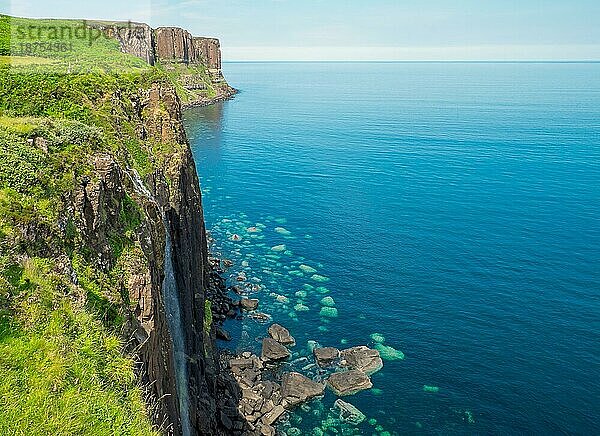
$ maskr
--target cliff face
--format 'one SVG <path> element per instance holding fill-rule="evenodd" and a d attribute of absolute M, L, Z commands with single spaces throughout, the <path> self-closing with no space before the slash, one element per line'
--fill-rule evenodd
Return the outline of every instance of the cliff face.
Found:
<path fill-rule="evenodd" d="M 82 182 L 74 197 L 74 210 L 84 243 L 99 254 L 97 262 L 99 268 L 110 268 L 111 250 L 110 235 L 119 230 L 119 214 L 127 197 L 133 198 L 142 210 L 141 224 L 135 239 L 141 250 L 130 261 L 125 269 L 126 277 L 123 283 L 132 309 L 127 327 L 132 349 L 140 356 L 146 376 L 158 401 L 154 411 L 156 422 L 169 422 L 174 434 L 187 433 L 186 424 L 180 419 L 189 415 L 189 431 L 193 434 L 217 434 L 216 386 L 217 366 L 212 350 L 213 333 L 210 325 L 204 325 L 206 293 L 209 277 L 208 255 L 200 192 L 195 167 L 182 125 L 180 104 L 173 88 L 166 85 L 154 84 L 141 99 L 139 108 L 133 119 L 142 129 L 147 139 L 163 142 L 173 142 L 180 145 L 174 153 L 170 154 L 165 164 L 142 180 L 134 170 L 125 168 L 108 154 L 95 156 L 92 182 Z M 165 290 L 165 256 L 167 239 L 171 241 L 173 270 L 176 285 L 174 289 L 179 305 L 183 350 L 175 350 L 174 332 L 168 318 L 174 315 L 167 310 Z M 177 351 L 182 353 L 186 376 L 182 384 L 178 383 Z M 186 403 L 180 402 L 182 389 L 188 389 Z"/>

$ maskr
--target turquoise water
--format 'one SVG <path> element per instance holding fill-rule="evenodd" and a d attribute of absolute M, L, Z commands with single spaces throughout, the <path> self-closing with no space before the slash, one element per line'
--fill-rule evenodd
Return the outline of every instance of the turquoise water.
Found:
<path fill-rule="evenodd" d="M 200 176 L 207 226 L 218 241 L 213 249 L 236 261 L 231 274 L 243 270 L 260 287 L 261 310 L 289 328 L 297 340 L 296 353 L 305 354 L 308 339 L 330 346 L 376 345 L 369 335 L 380 333 L 386 344 L 404 353 L 404 360 L 385 361 L 384 369 L 372 377 L 375 389 L 346 398 L 378 423 L 364 423 L 358 433 L 447 434 L 567 433 L 592 434 L 600 430 L 600 64 L 340 63 L 226 63 L 227 80 L 242 91 L 232 102 L 186 111 L 186 125 Z M 225 324 L 239 339 L 233 347 L 258 350 L 266 326 L 248 319 Z M 292 424 L 307 434 L 324 419 L 335 398 L 332 394 L 293 417 Z M 338 318 L 319 316 L 323 296 L 334 298 Z M 308 265 L 330 280 L 317 282 L 299 266 Z M 438 392 L 425 392 L 424 385 L 440 387 Z M 252 233 L 245 229 L 258 223 L 260 232 Z M 285 251 L 273 251 L 271 247 L 285 243 Z M 234 233 L 243 237 L 241 241 L 228 240 Z M 295 294 L 307 283 L 307 293 Z"/>

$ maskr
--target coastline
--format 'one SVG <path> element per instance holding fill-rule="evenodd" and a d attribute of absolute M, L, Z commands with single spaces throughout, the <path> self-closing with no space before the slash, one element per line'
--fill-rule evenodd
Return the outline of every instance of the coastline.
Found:
<path fill-rule="evenodd" d="M 228 86 L 228 89 L 225 93 L 212 97 L 199 98 L 193 101 L 184 103 L 182 101 L 181 106 L 182 110 L 209 106 L 215 104 L 229 100 L 234 98 L 237 93 L 239 93 L 239 90 L 232 87 Z"/>

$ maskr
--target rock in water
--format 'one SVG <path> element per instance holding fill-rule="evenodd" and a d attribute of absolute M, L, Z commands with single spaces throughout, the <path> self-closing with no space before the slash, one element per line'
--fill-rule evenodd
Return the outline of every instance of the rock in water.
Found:
<path fill-rule="evenodd" d="M 275 340 L 271 338 L 264 338 L 262 344 L 262 351 L 261 356 L 263 360 L 281 360 L 287 358 L 291 355 L 287 348 Z"/>
<path fill-rule="evenodd" d="M 425 392 L 434 393 L 438 393 L 439 391 L 439 387 L 435 386 L 424 385 L 423 387 L 423 391 Z"/>
<path fill-rule="evenodd" d="M 288 404 L 292 407 L 311 398 L 322 395 L 324 394 L 325 385 L 320 383 L 315 382 L 299 373 L 295 372 L 285 373 L 282 378 L 281 394 Z"/>
<path fill-rule="evenodd" d="M 379 333 L 374 333 L 370 335 L 370 336 L 373 341 L 377 343 L 384 343 L 385 341 L 385 337 Z"/>
<path fill-rule="evenodd" d="M 317 274 L 313 274 L 311 277 L 312 280 L 319 282 L 328 282 L 329 280 L 329 278 L 325 276 Z"/>
<path fill-rule="evenodd" d="M 384 345 L 380 343 L 377 343 L 374 348 L 379 352 L 382 359 L 390 361 L 397 360 L 402 360 L 406 357 L 402 351 L 394 349 L 393 347 Z"/>
<path fill-rule="evenodd" d="M 326 347 L 322 348 L 315 348 L 313 351 L 317 364 L 322 368 L 330 367 L 335 365 L 338 360 L 340 356 L 340 352 L 338 349 L 331 347 Z"/>
<path fill-rule="evenodd" d="M 282 235 L 287 236 L 291 235 L 291 232 L 283 227 L 276 227 L 274 231 Z"/>
<path fill-rule="evenodd" d="M 269 425 L 273 424 L 285 411 L 285 409 L 280 405 L 276 405 L 271 411 L 267 413 L 263 416 L 262 421 L 264 424 Z"/>
<path fill-rule="evenodd" d="M 313 274 L 317 272 L 318 271 L 314 268 L 310 266 L 303 264 L 302 263 L 299 267 L 301 270 L 308 274 Z"/>
<path fill-rule="evenodd" d="M 353 369 L 361 371 L 369 375 L 379 371 L 383 366 L 383 362 L 378 351 L 369 348 L 365 346 L 357 346 L 341 351 L 342 366 L 347 366 Z"/>
<path fill-rule="evenodd" d="M 331 307 L 335 307 L 335 301 L 332 297 L 328 296 L 325 297 L 320 300 L 321 305 Z"/>
<path fill-rule="evenodd" d="M 352 425 L 358 425 L 364 421 L 366 417 L 360 410 L 353 405 L 340 399 L 337 399 L 334 404 L 334 408 L 339 414 L 339 419 L 348 423 Z"/>
<path fill-rule="evenodd" d="M 240 307 L 244 310 L 250 311 L 255 310 L 257 309 L 259 301 L 258 299 L 249 299 L 245 298 L 241 300 L 240 301 Z"/>
<path fill-rule="evenodd" d="M 357 370 L 348 370 L 350 371 L 334 373 L 327 380 L 328 385 L 336 395 L 340 396 L 353 395 L 363 390 L 369 389 L 373 386 L 369 377 L 364 372 Z"/>
<path fill-rule="evenodd" d="M 269 327 L 268 332 L 271 337 L 278 342 L 282 344 L 287 346 L 291 346 L 295 345 L 295 340 L 290 334 L 288 330 L 282 326 L 278 324 L 274 324 Z"/>

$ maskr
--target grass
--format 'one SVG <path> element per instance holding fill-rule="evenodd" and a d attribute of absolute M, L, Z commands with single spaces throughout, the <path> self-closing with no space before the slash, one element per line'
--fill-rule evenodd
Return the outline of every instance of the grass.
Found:
<path fill-rule="evenodd" d="M 12 265 L 4 269 L 3 276 L 5 297 L 12 301 L 13 311 L 0 313 L 0 428 L 0 434 L 23 435 L 151 435 L 156 434 L 146 416 L 142 389 L 137 385 L 132 360 L 123 355 L 121 339 L 111 333 L 93 316 L 79 307 L 74 290 L 58 275 L 52 273 L 52 264 L 48 259 L 28 259 L 22 266 Z"/>

